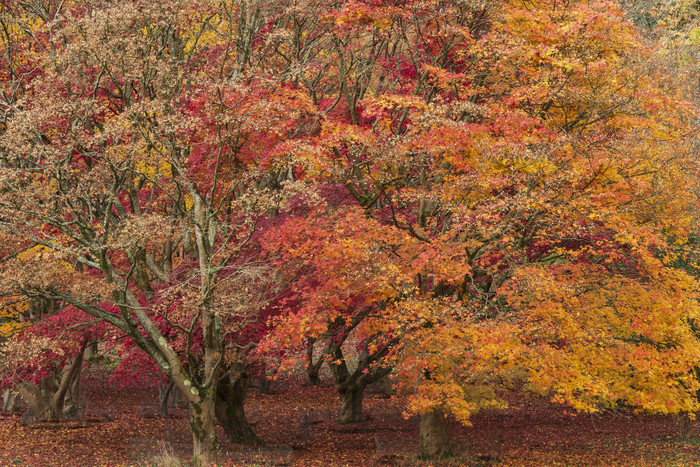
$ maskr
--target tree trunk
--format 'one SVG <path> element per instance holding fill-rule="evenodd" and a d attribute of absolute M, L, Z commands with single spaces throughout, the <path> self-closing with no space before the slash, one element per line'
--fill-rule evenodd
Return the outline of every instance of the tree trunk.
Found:
<path fill-rule="evenodd" d="M 365 386 L 355 381 L 353 384 L 343 385 L 336 385 L 341 399 L 341 407 L 338 418 L 338 423 L 342 424 L 359 423 L 363 421 L 362 405 Z"/>
<path fill-rule="evenodd" d="M 51 419 L 59 419 L 63 417 L 64 413 L 66 398 L 76 380 L 79 380 L 82 367 L 83 355 L 85 346 L 83 346 L 71 362 L 68 369 L 63 372 L 61 379 L 54 393 L 50 398 L 51 404 Z"/>
<path fill-rule="evenodd" d="M 10 412 L 14 412 L 17 395 L 17 392 L 11 388 L 7 388 L 3 393 L 3 411 Z"/>
<path fill-rule="evenodd" d="M 58 384 L 53 376 L 49 376 L 40 380 L 38 386 L 43 398 L 48 401 L 51 400 L 58 389 Z"/>
<path fill-rule="evenodd" d="M 219 383 L 217 387 L 216 408 L 216 416 L 224 431 L 231 442 L 243 444 L 262 444 L 262 440 L 258 437 L 248 422 L 244 410 L 244 403 L 250 381 L 250 377 L 246 375 L 233 379 L 230 375 L 226 375 Z"/>
<path fill-rule="evenodd" d="M 79 407 L 80 386 L 81 376 L 81 372 L 77 370 L 72 376 L 72 380 L 69 385 L 69 388 L 65 395 L 64 409 L 64 413 L 72 415 L 78 413 Z"/>
<path fill-rule="evenodd" d="M 318 372 L 310 372 L 308 373 L 307 373 L 309 384 L 313 386 L 317 386 L 321 384 L 321 382 L 320 377 Z"/>
<path fill-rule="evenodd" d="M 390 396 L 395 394 L 395 391 L 390 380 L 389 380 L 388 376 L 381 376 L 377 381 L 372 384 L 372 387 L 385 396 Z"/>
<path fill-rule="evenodd" d="M 363 421 L 362 412 L 362 406 L 364 391 L 368 381 L 361 372 L 361 368 L 362 362 L 358 363 L 358 366 L 352 374 L 349 371 L 341 349 L 338 345 L 333 351 L 332 355 L 334 362 L 328 365 L 333 377 L 334 383 L 341 400 L 341 407 L 338 418 L 338 423 L 343 424 L 358 423 Z"/>
<path fill-rule="evenodd" d="M 200 465 L 204 467 L 214 465 L 217 459 L 217 441 L 214 427 L 215 415 L 215 405 L 213 396 L 209 395 L 199 402 L 189 402 L 191 412 L 190 427 L 193 437 L 193 465 Z"/>
<path fill-rule="evenodd" d="M 165 419 L 168 415 L 168 409 L 173 405 L 171 399 L 172 394 L 176 389 L 173 381 L 169 380 L 167 384 L 160 383 L 158 384 L 159 394 L 159 402 L 160 416 Z"/>
<path fill-rule="evenodd" d="M 84 358 L 88 360 L 98 355 L 98 347 L 97 342 L 98 341 L 94 340 L 89 343 L 85 349 L 84 354 Z"/>
<path fill-rule="evenodd" d="M 321 358 L 314 362 L 313 356 L 314 350 L 314 345 L 317 339 L 309 337 L 307 338 L 306 359 L 306 371 L 309 384 L 315 386 L 321 384 L 319 373 L 324 360 Z"/>
<path fill-rule="evenodd" d="M 38 420 L 44 420 L 50 418 L 50 407 L 38 386 L 30 382 L 25 381 L 16 385 L 15 388 L 20 396 L 27 404 L 30 410 Z"/>
<path fill-rule="evenodd" d="M 454 451 L 453 447 L 451 434 L 442 410 L 434 409 L 421 415 L 419 434 L 419 454 L 422 459 L 432 459 L 450 457 L 454 455 Z"/>
<path fill-rule="evenodd" d="M 279 363 L 271 369 L 271 371 L 264 370 L 260 376 L 255 379 L 258 384 L 258 389 L 261 394 L 268 394 L 271 392 L 273 379 L 278 372 L 281 364 Z"/>
<path fill-rule="evenodd" d="M 691 430 L 691 418 L 689 412 L 684 411 L 677 414 L 676 417 L 678 424 L 679 432 L 679 437 L 681 440 L 685 440 L 689 439 Z"/>
<path fill-rule="evenodd" d="M 19 383 L 15 388 L 24 401 L 26 402 L 29 408 L 38 420 L 58 420 L 63 418 L 65 414 L 65 409 L 69 407 L 72 402 L 69 393 L 73 387 L 77 393 L 78 387 L 76 381 L 79 381 L 83 358 L 83 349 L 81 349 L 73 359 L 68 368 L 63 372 L 60 382 L 57 384 L 53 377 L 49 376 L 41 380 L 39 385 L 27 381 Z M 66 407 L 66 400 L 70 402 Z"/>
<path fill-rule="evenodd" d="M 321 384 L 320 375 L 320 368 L 322 360 L 315 365 L 310 362 L 308 362 L 306 367 L 307 377 L 309 384 L 313 386 L 317 386 Z"/>

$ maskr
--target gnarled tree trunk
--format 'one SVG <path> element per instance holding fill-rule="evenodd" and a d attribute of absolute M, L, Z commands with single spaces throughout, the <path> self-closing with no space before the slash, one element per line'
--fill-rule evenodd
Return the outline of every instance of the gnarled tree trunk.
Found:
<path fill-rule="evenodd" d="M 60 382 L 56 391 L 51 399 L 52 413 L 52 417 L 61 418 L 64 414 L 66 409 L 72 410 L 75 404 L 71 399 L 71 391 L 73 388 L 77 391 L 79 388 L 79 382 L 83 359 L 84 350 L 85 346 L 83 346 L 71 362 L 68 369 L 62 375 Z M 68 408 L 66 404 L 67 397 L 70 402 Z M 76 401 L 77 403 L 77 393 L 76 396 Z"/>
<path fill-rule="evenodd" d="M 244 404 L 251 378 L 247 375 L 242 375 L 237 377 L 227 374 L 220 380 L 217 388 L 216 403 L 216 417 L 230 441 L 243 444 L 262 444 L 262 440 L 258 437 L 248 422 L 245 413 Z"/>
<path fill-rule="evenodd" d="M 193 461 L 194 465 L 198 465 L 207 466 L 215 464 L 217 460 L 217 441 L 214 424 L 215 420 L 215 404 L 213 395 L 209 395 L 197 402 L 189 401 L 191 414 L 190 421 L 190 427 L 193 437 Z"/>
<path fill-rule="evenodd" d="M 53 377 L 44 378 L 39 385 L 26 381 L 20 383 L 14 387 L 38 420 L 61 420 L 67 412 L 73 410 L 76 402 L 83 359 L 83 349 L 80 350 L 71 362 L 68 368 L 64 371 L 58 384 L 54 381 Z"/>
<path fill-rule="evenodd" d="M 14 388 L 22 399 L 27 403 L 29 409 L 36 418 L 40 420 L 46 420 L 51 418 L 51 408 L 39 387 L 35 384 L 30 382 L 25 381 L 17 384 Z"/>
<path fill-rule="evenodd" d="M 365 385 L 360 382 L 356 381 L 352 384 L 344 385 L 335 384 L 342 402 L 338 418 L 338 423 L 343 424 L 358 423 L 363 421 L 362 405 L 364 393 Z"/>
<path fill-rule="evenodd" d="M 421 458 L 428 459 L 433 459 L 454 456 L 454 451 L 451 433 L 443 412 L 439 409 L 434 409 L 431 411 L 421 414 L 419 433 L 419 454 Z"/>
<path fill-rule="evenodd" d="M 74 376 L 65 395 L 64 400 L 64 414 L 69 415 L 74 415 L 78 413 L 79 407 L 80 386 L 81 376 L 79 370 Z M 83 358 L 84 360 L 84 353 Z"/>
<path fill-rule="evenodd" d="M 338 418 L 338 423 L 345 424 L 361 422 L 365 420 L 362 410 L 362 406 L 365 388 L 370 384 L 384 377 L 390 373 L 390 368 L 383 366 L 378 367 L 371 364 L 383 355 L 384 350 L 371 355 L 364 349 L 360 352 L 357 367 L 350 373 L 340 346 L 336 344 L 330 354 L 333 361 L 329 366 L 337 390 L 341 399 L 341 407 Z"/>
<path fill-rule="evenodd" d="M 338 346 L 332 353 L 334 360 L 329 366 L 337 390 L 341 399 L 341 408 L 338 417 L 338 423 L 342 424 L 357 423 L 363 421 L 362 410 L 362 403 L 366 384 L 360 381 L 358 374 L 358 369 L 354 372 L 350 374 L 341 349 Z"/>

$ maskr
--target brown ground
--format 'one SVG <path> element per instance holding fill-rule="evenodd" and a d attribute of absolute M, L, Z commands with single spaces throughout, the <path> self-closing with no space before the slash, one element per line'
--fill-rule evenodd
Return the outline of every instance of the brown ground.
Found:
<path fill-rule="evenodd" d="M 700 466 L 700 422 L 694 422 L 689 441 L 677 441 L 675 419 L 667 416 L 643 416 L 625 412 L 572 416 L 565 414 L 563 408 L 543 400 L 509 397 L 510 409 L 485 411 L 473 417 L 473 427 L 467 428 L 452 424 L 459 457 L 439 463 L 419 462 L 416 458 L 418 419 L 403 419 L 399 402 L 368 392 L 364 411 L 371 417 L 365 424 L 341 427 L 332 420 L 340 404 L 331 386 L 312 388 L 290 383 L 277 383 L 275 394 L 252 393 L 248 401 L 247 412 L 258 433 L 270 446 L 255 450 L 233 445 L 222 445 L 222 465 L 298 465 L 303 466 L 422 465 L 472 465 L 535 466 L 559 465 L 636 466 Z M 86 395 L 84 419 L 60 424 L 23 422 L 21 414 L 0 413 L 0 466 L 93 466 L 178 465 L 173 459 L 158 463 L 154 456 L 165 450 L 184 457 L 190 440 L 184 409 L 173 409 L 171 418 L 154 418 L 157 395 L 156 388 L 130 387 L 115 391 L 101 376 L 87 376 L 83 385 Z"/>

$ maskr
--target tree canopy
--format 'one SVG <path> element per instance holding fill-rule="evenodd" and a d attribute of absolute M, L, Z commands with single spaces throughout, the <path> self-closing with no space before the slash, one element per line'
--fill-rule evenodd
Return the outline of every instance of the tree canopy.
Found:
<path fill-rule="evenodd" d="M 258 354 L 296 350 L 309 340 L 320 340 L 342 397 L 391 372 L 400 387 L 411 394 L 409 410 L 426 415 L 450 412 L 465 424 L 481 406 L 499 404 L 492 389 L 517 383 L 587 412 L 622 404 L 653 413 L 692 412 L 698 408 L 698 282 L 677 262 L 695 227 L 697 198 L 696 110 L 686 73 L 668 72 L 669 49 L 652 43 L 615 2 L 542 0 L 481 2 L 429 0 L 163 1 L 2 2 L 0 168 L 0 234 L 4 241 L 0 282 L 5 295 L 55 300 L 64 309 L 110 325 L 131 340 L 181 390 L 190 406 L 195 453 L 205 464 L 215 460 L 214 420 L 218 417 L 233 438 L 256 441 L 242 413 L 243 384 Z M 361 364 L 350 374 L 341 348 L 356 342 Z M 226 409 L 235 399 L 241 412 L 235 421 Z"/>

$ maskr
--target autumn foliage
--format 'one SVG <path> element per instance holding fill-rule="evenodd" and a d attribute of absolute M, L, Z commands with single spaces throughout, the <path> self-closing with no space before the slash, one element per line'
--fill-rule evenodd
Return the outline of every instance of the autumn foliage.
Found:
<path fill-rule="evenodd" d="M 505 388 L 546 395 L 580 412 L 627 406 L 642 412 L 688 414 L 698 409 L 700 343 L 697 269 L 693 269 L 697 198 L 696 107 L 686 74 L 668 71 L 683 62 L 626 17 L 627 11 L 611 1 L 304 1 L 166 2 L 3 2 L 0 162 L 0 232 L 5 239 L 0 277 L 5 296 L 45 298 L 122 336 L 131 359 L 146 361 L 153 378 L 173 381 L 190 406 L 195 453 L 205 464 L 215 461 L 215 418 L 232 439 L 257 443 L 242 408 L 249 378 L 272 360 L 288 368 L 313 344 L 329 368 L 342 402 L 339 422 L 361 422 L 363 389 L 388 375 L 408 398 L 407 413 L 422 414 L 421 433 L 444 430 L 446 412 L 465 424 L 480 408 L 505 406 L 496 394 Z M 60 312 L 11 337 L 4 352 L 17 352 L 19 340 L 35 334 L 55 346 L 58 338 L 47 330 Z M 436 445 L 421 440 L 424 455 L 450 454 L 449 435 Z M 11 360 L 32 369 L 39 356 L 19 353 Z"/>

